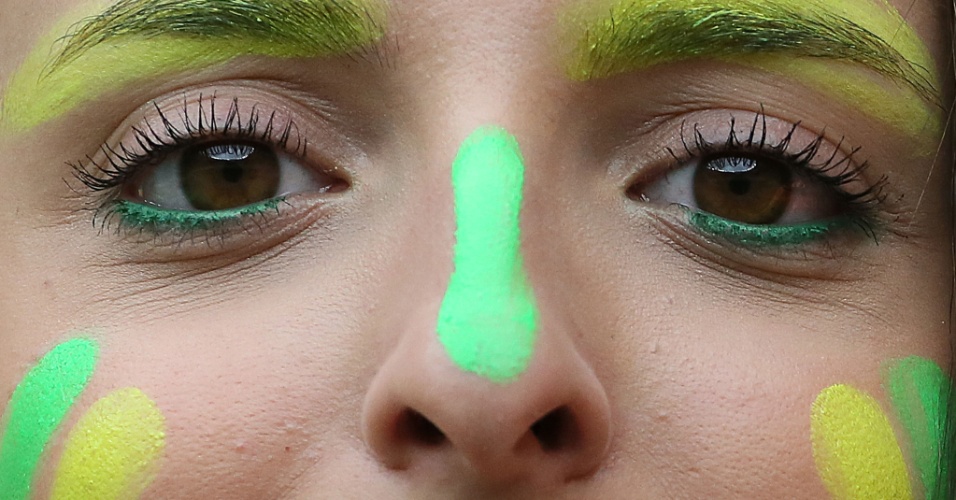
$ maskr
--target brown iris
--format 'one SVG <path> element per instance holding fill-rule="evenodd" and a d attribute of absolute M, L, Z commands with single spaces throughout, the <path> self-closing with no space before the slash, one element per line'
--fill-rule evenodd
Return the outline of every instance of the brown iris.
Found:
<path fill-rule="evenodd" d="M 198 210 L 224 210 L 240 207 L 272 198 L 277 195 L 280 179 L 280 167 L 277 155 L 267 148 L 245 143 L 208 143 L 187 148 L 184 152 L 179 167 L 182 187 L 188 201 Z"/>
<path fill-rule="evenodd" d="M 790 168 L 781 162 L 745 155 L 736 155 L 705 158 L 695 173 L 693 186 L 695 199 L 700 209 L 726 219 L 751 224 L 767 224 L 775 222 L 784 214 L 790 202 L 793 180 Z"/>

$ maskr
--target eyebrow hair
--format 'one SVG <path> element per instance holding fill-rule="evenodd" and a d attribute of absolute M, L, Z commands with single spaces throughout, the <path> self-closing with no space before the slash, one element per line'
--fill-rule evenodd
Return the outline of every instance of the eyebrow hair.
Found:
<path fill-rule="evenodd" d="M 119 0 L 104 11 L 68 26 L 56 28 L 39 42 L 10 80 L 0 99 L 0 131 L 25 132 L 107 92 L 160 75 L 197 71 L 228 62 L 242 56 L 289 58 L 344 56 L 389 66 L 389 44 L 383 41 L 387 16 L 387 0 Z"/>
<path fill-rule="evenodd" d="M 78 22 L 63 39 L 65 45 L 47 69 L 51 72 L 76 59 L 96 45 L 115 39 L 138 36 L 147 38 L 168 35 L 225 40 L 241 40 L 248 39 L 271 43 L 286 47 L 298 47 L 301 54 L 317 56 L 344 53 L 358 48 L 380 38 L 385 31 L 382 23 L 384 4 L 364 5 L 351 0 L 120 0 L 102 13 Z"/>
<path fill-rule="evenodd" d="M 584 22 L 576 21 L 576 29 L 583 28 L 569 72 L 572 78 L 580 80 L 600 79 L 631 70 L 644 69 L 658 64 L 697 58 L 738 58 L 742 56 L 780 53 L 800 57 L 839 60 L 857 63 L 905 85 L 926 101 L 941 106 L 941 97 L 934 83 L 936 79 L 932 60 L 922 43 L 896 11 L 891 11 L 899 21 L 895 32 L 888 33 L 894 41 L 909 43 L 909 48 L 920 47 L 906 55 L 872 30 L 835 11 L 806 0 L 803 7 L 795 7 L 780 1 L 724 0 L 686 0 L 682 2 L 667 2 L 659 0 L 625 0 L 614 5 L 601 16 Z"/>

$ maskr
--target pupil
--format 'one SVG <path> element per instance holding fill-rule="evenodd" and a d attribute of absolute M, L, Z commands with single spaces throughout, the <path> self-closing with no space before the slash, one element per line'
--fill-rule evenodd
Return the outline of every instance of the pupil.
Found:
<path fill-rule="evenodd" d="M 184 151 L 179 167 L 182 191 L 193 208 L 200 210 L 228 210 L 267 200 L 278 195 L 280 180 L 280 164 L 277 156 L 271 149 L 250 143 L 217 143 L 193 146 Z"/>
<path fill-rule="evenodd" d="M 771 224 L 777 221 L 786 211 L 790 203 L 793 181 L 793 174 L 790 167 L 780 162 L 769 159 L 745 155 L 727 155 L 704 158 L 694 175 L 694 194 L 698 207 L 702 210 L 729 220 L 750 224 Z"/>
<path fill-rule="evenodd" d="M 731 192 L 739 196 L 746 195 L 750 190 L 750 182 L 746 179 L 730 179 L 729 184 L 729 188 Z"/>
<path fill-rule="evenodd" d="M 242 179 L 244 171 L 242 167 L 238 166 L 228 165 L 229 164 L 222 166 L 222 175 L 224 179 L 228 182 L 233 183 L 237 183 Z"/>

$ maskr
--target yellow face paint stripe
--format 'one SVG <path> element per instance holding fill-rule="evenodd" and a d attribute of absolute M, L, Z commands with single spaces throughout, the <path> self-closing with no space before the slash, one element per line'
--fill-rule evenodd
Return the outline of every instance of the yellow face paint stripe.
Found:
<path fill-rule="evenodd" d="M 122 500 L 138 498 L 154 479 L 165 447 L 165 420 L 154 402 L 139 389 L 128 388 L 118 390 L 96 401 L 71 430 L 56 472 L 51 500 Z"/>
<path fill-rule="evenodd" d="M 811 416 L 811 435 L 814 459 L 820 475 L 829 492 L 837 500 L 864 500 L 883 499 L 908 500 L 912 498 L 912 488 L 908 470 L 891 424 L 876 400 L 864 393 L 846 385 L 834 385 L 823 390 L 812 405 Z"/>

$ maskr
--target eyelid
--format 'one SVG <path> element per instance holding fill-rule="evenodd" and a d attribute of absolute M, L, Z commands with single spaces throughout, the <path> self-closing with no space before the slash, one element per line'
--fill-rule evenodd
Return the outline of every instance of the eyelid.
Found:
<path fill-rule="evenodd" d="M 243 139 L 275 147 L 322 173 L 333 175 L 349 183 L 355 169 L 367 162 L 364 145 L 351 139 L 354 134 L 347 123 L 341 123 L 329 109 L 318 109 L 300 102 L 295 92 L 289 93 L 279 87 L 267 90 L 226 82 L 218 85 L 189 89 L 151 100 L 123 122 L 121 128 L 94 153 L 78 161 L 68 162 L 81 182 L 95 193 L 104 193 L 122 181 L 130 164 L 151 164 L 175 149 L 188 145 L 227 139 Z M 147 149 L 157 149 L 153 155 L 143 154 Z M 81 185 L 76 192 L 83 194 Z"/>
<path fill-rule="evenodd" d="M 283 193 L 276 198 L 234 210 L 203 212 L 178 211 L 140 205 L 124 196 L 124 187 L 137 175 L 148 171 L 176 151 L 208 142 L 240 140 L 269 147 L 319 176 L 328 176 L 351 186 L 353 173 L 367 161 L 362 147 L 348 139 L 348 129 L 284 95 L 252 89 L 216 86 L 186 91 L 152 100 L 142 106 L 95 154 L 70 164 L 82 186 L 67 181 L 85 208 L 93 213 L 93 224 L 101 233 L 116 234 L 137 247 L 136 252 L 153 251 L 183 255 L 227 251 L 235 246 L 260 247 L 267 242 L 291 237 L 293 233 L 328 215 L 344 199 L 335 191 L 321 192 L 321 196 L 312 196 L 310 191 Z M 209 240 L 219 241 L 210 248 Z M 143 212 L 139 206 L 152 209 Z"/>
<path fill-rule="evenodd" d="M 626 188 L 648 184 L 695 159 L 710 153 L 748 153 L 770 157 L 777 156 L 784 160 L 808 167 L 808 175 L 821 174 L 833 178 L 849 197 L 865 197 L 869 191 L 881 191 L 888 186 L 883 178 L 871 178 L 867 162 L 862 159 L 861 148 L 852 146 L 840 136 L 834 137 L 825 130 L 819 132 L 805 128 L 801 122 L 791 122 L 773 117 L 764 112 L 713 111 L 674 118 L 659 126 L 652 135 L 659 140 L 654 157 L 645 161 L 636 169 L 628 164 L 624 184 Z M 626 166 L 622 164 L 614 166 L 615 171 Z M 878 201 L 882 203 L 884 196 L 880 196 Z"/>
<path fill-rule="evenodd" d="M 814 134 L 801 126 L 800 122 L 790 123 L 769 117 L 764 113 L 751 114 L 742 126 L 739 113 L 722 114 L 723 122 L 684 119 L 668 129 L 679 138 L 664 146 L 668 158 L 636 168 L 625 185 L 628 197 L 639 202 L 676 202 L 671 195 L 676 194 L 667 178 L 671 175 L 686 176 L 691 168 L 703 159 L 737 154 L 766 158 L 789 166 L 795 174 L 804 177 L 817 192 L 813 199 L 823 198 L 833 205 L 832 216 L 825 216 L 819 211 L 814 215 L 796 211 L 798 207 L 788 205 L 784 218 L 771 224 L 757 225 L 726 219 L 697 208 L 695 203 L 680 203 L 680 225 L 685 226 L 683 234 L 700 233 L 702 240 L 733 249 L 763 247 L 781 255 L 817 242 L 834 242 L 836 237 L 855 229 L 875 242 L 885 227 L 891 229 L 892 220 L 884 206 L 886 179 L 870 180 L 865 176 L 868 164 L 860 159 L 860 148 L 850 148 L 842 139 L 832 142 L 825 133 Z M 840 240 L 852 247 L 860 240 Z M 688 195 L 685 189 L 680 189 L 678 194 Z M 655 197 L 652 192 L 668 195 Z M 658 183 L 668 183 L 662 188 Z"/>

